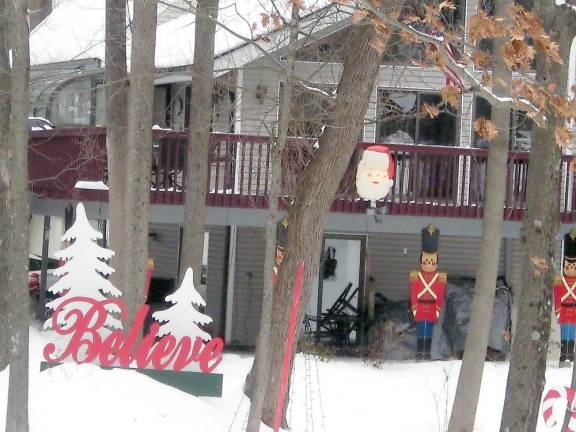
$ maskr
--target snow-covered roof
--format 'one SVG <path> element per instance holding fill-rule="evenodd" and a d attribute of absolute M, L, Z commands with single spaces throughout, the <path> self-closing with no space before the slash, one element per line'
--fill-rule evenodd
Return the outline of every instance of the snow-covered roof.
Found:
<path fill-rule="evenodd" d="M 105 46 L 104 42 L 105 28 L 105 0 L 55 0 L 53 11 L 41 24 L 32 31 L 30 38 L 31 64 L 36 65 L 92 58 L 104 61 Z M 247 44 L 247 40 L 254 40 L 266 33 L 270 33 L 271 27 L 263 27 L 261 14 L 274 11 L 270 0 L 220 0 L 218 21 L 231 30 L 218 26 L 216 30 L 215 49 L 215 57 L 221 56 Z M 169 68 L 193 64 L 195 14 L 174 7 L 170 8 L 163 3 L 159 3 L 156 51 L 156 68 Z M 305 15 L 326 7 L 330 4 L 330 0 L 307 0 Z M 288 2 L 277 2 L 277 4 L 285 3 L 281 14 L 288 19 L 289 15 Z M 277 43 L 269 43 L 271 50 L 278 47 Z M 251 60 L 243 57 L 241 64 Z M 128 31 L 128 46 L 130 46 L 130 31 Z M 176 0 L 170 0 L 174 4 L 183 3 Z"/>

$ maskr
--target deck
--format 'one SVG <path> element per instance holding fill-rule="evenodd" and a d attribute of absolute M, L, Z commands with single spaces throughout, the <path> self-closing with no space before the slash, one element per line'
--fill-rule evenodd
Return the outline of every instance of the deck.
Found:
<path fill-rule="evenodd" d="M 449 217 L 458 218 L 482 218 L 487 155 L 487 150 L 451 147 L 388 144 L 396 161 L 395 185 L 387 198 L 378 202 L 378 206 L 391 215 Z M 107 202 L 107 191 L 74 188 L 78 181 L 101 181 L 107 183 L 105 140 L 105 128 L 93 128 L 31 132 L 29 144 L 29 167 L 30 189 L 35 198 Z M 207 206 L 215 207 L 266 209 L 268 202 L 270 159 L 270 141 L 269 137 L 213 133 L 210 140 L 210 156 L 208 174 Z M 149 180 L 151 204 L 182 205 L 187 171 L 186 162 L 187 132 L 154 130 L 152 173 Z M 508 168 L 506 201 L 503 213 L 505 220 L 520 221 L 524 214 L 529 153 L 511 152 L 508 158 Z M 313 155 L 313 142 L 302 139 L 291 139 L 283 157 L 283 196 L 279 205 L 284 207 L 289 203 L 299 175 Z M 373 143 L 359 143 L 337 192 L 330 211 L 342 213 L 365 213 L 370 203 L 359 198 L 355 189 L 355 172 L 362 148 Z M 569 171 L 570 156 L 564 156 L 561 163 L 561 178 L 559 186 L 561 219 L 563 223 L 575 223 L 576 219 L 572 211 L 576 206 L 576 197 L 573 189 L 575 173 Z"/>

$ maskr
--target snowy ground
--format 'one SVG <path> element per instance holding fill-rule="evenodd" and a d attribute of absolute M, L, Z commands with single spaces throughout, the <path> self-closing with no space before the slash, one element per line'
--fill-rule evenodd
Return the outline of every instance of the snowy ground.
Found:
<path fill-rule="evenodd" d="M 218 371 L 224 374 L 224 398 L 197 398 L 163 385 L 135 372 L 116 370 L 103 370 L 96 366 L 67 364 L 39 373 L 41 350 L 47 339 L 36 329 L 31 329 L 31 360 L 30 407 L 32 432 L 99 432 L 103 430 L 125 432 L 191 431 L 196 432 L 242 432 L 247 416 L 248 402 L 242 395 L 242 383 L 253 359 L 247 355 L 226 354 Z M 383 430 L 409 432 L 444 432 L 448 409 L 447 402 L 452 398 L 461 362 L 399 363 L 386 363 L 379 369 L 355 359 L 341 359 L 322 362 L 311 356 L 298 355 L 288 415 L 293 432 L 339 432 Z M 477 432 L 498 431 L 508 365 L 490 363 L 486 365 L 477 422 Z M 564 385 L 570 382 L 570 370 L 548 365 L 548 384 Z M 8 373 L 0 373 L 0 404 L 6 404 Z M 5 424 L 5 410 L 0 410 L 0 428 Z M 537 432 L 560 430 L 545 428 L 541 421 Z"/>

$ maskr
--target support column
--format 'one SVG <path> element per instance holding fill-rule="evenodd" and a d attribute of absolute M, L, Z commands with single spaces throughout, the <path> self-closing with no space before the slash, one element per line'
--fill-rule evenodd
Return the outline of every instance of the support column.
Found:
<path fill-rule="evenodd" d="M 51 218 L 49 215 L 45 215 L 44 218 L 43 232 L 42 255 L 42 260 L 40 278 L 40 287 L 38 308 L 37 312 L 37 316 L 42 322 L 44 319 L 44 312 L 46 301 L 47 278 L 48 262 L 49 241 L 50 235 L 51 222 Z"/>

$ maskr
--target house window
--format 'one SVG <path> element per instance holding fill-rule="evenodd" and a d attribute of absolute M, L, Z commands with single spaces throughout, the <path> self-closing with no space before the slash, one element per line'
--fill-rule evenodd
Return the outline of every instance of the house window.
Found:
<path fill-rule="evenodd" d="M 510 141 L 510 149 L 516 151 L 530 151 L 532 143 L 532 131 L 533 121 L 527 116 L 525 112 L 514 110 L 510 116 L 510 128 L 511 132 Z M 475 99 L 475 108 L 474 121 L 482 116 L 487 119 L 491 119 L 491 105 L 483 98 L 479 97 Z M 474 133 L 474 146 L 478 148 L 488 148 L 488 141 Z"/>
<path fill-rule="evenodd" d="M 92 124 L 92 79 L 84 79 L 82 80 L 74 81 L 59 90 L 54 101 L 52 114 L 50 112 L 50 119 L 59 126 L 66 125 L 88 126 Z"/>
<path fill-rule="evenodd" d="M 423 104 L 438 105 L 442 102 L 439 93 L 407 91 L 382 90 L 378 91 L 377 141 L 387 143 L 454 146 L 458 143 L 458 113 L 453 108 L 444 106 L 440 107 L 440 114 L 433 119 L 421 113 Z"/>

